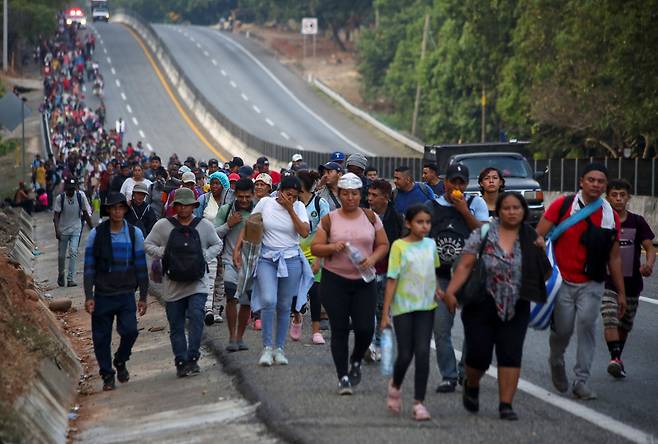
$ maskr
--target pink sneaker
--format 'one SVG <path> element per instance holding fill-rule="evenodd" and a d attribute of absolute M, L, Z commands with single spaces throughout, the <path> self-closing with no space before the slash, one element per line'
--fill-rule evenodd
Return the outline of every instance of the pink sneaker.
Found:
<path fill-rule="evenodd" d="M 427 421 L 431 419 L 431 417 L 429 413 L 423 404 L 415 404 L 412 410 L 412 416 L 414 420 L 419 421 Z"/>
<path fill-rule="evenodd" d="M 312 343 L 318 345 L 324 345 L 325 343 L 325 341 L 323 335 L 319 332 L 312 334 Z"/>
<path fill-rule="evenodd" d="M 260 319 L 256 319 L 254 323 L 254 330 L 258 331 L 262 330 L 262 324 Z"/>
<path fill-rule="evenodd" d="M 289 333 L 292 340 L 295 341 L 299 341 L 301 337 L 302 333 L 302 330 L 303 320 L 298 323 L 295 323 L 293 318 L 290 324 L 290 329 Z"/>

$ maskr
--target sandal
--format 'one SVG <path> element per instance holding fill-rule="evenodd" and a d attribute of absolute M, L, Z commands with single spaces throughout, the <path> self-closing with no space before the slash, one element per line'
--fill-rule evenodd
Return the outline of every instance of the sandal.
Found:
<path fill-rule="evenodd" d="M 418 403 L 413 406 L 412 413 L 412 418 L 417 421 L 426 421 L 431 420 L 431 416 L 426 408 L 422 403 Z"/>
<path fill-rule="evenodd" d="M 392 379 L 390 379 L 388 387 L 387 407 L 392 413 L 399 414 L 401 410 L 401 390 L 394 388 L 392 383 Z"/>

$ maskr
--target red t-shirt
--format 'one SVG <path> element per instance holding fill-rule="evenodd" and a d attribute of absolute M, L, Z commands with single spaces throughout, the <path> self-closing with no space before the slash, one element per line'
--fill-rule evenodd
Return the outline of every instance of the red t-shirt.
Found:
<path fill-rule="evenodd" d="M 576 283 L 584 283 L 591 280 L 584 273 L 584 267 L 586 260 L 586 250 L 584 246 L 581 242 L 581 238 L 588 226 L 587 220 L 583 220 L 570 228 L 559 237 L 554 247 L 555 256 L 563 279 L 569 282 Z M 551 203 L 543 216 L 549 221 L 556 225 L 562 220 L 566 219 L 571 211 L 567 210 L 561 220 L 558 220 L 560 209 L 566 196 L 561 196 Z M 602 221 L 603 211 L 600 207 L 590 217 L 593 224 L 600 227 Z M 617 213 L 614 211 L 615 224 L 617 232 L 617 237 L 619 236 L 620 222 Z"/>

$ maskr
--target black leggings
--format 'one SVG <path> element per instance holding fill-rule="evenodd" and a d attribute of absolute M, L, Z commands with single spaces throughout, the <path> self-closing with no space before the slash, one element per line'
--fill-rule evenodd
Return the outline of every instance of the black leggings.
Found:
<path fill-rule="evenodd" d="M 418 401 L 424 401 L 429 374 L 430 346 L 433 331 L 434 309 L 427 311 L 416 311 L 394 316 L 393 320 L 397 342 L 397 356 L 394 367 L 393 380 L 394 386 L 401 387 L 406 372 L 413 358 L 415 357 L 414 399 Z"/>
<path fill-rule="evenodd" d="M 462 310 L 462 319 L 464 330 L 465 341 L 468 346 L 465 352 L 465 362 L 468 367 L 483 371 L 487 370 L 492 361 L 494 346 L 498 367 L 521 368 L 523 345 L 528 326 L 530 314 L 530 303 L 525 300 L 518 300 L 515 306 L 515 315 L 511 320 L 502 321 L 497 314 L 495 302 L 491 296 L 487 295 L 481 303 L 469 305 Z"/>
<path fill-rule="evenodd" d="M 319 295 L 319 288 L 320 284 L 318 282 L 314 282 L 309 290 L 307 299 L 309 303 L 311 312 L 311 318 L 312 322 L 320 322 L 321 318 L 321 303 Z M 297 296 L 294 296 L 292 300 L 291 307 L 291 313 L 297 313 L 296 307 L 297 303 Z M 301 311 L 303 315 L 306 311 L 305 306 Z"/>
<path fill-rule="evenodd" d="M 324 269 L 320 286 L 320 296 L 328 316 L 331 329 L 331 350 L 338 377 L 342 378 L 348 374 L 348 362 L 350 322 L 355 335 L 354 346 L 350 362 L 361 361 L 372 340 L 374 329 L 376 302 L 376 285 L 374 281 L 367 283 L 360 279 L 356 280 L 347 279 Z"/>

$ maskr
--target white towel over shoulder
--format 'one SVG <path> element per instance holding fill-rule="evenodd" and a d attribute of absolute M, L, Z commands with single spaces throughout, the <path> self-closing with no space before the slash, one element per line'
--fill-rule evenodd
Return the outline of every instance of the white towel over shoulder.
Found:
<path fill-rule="evenodd" d="M 603 203 L 602 208 L 603 213 L 602 217 L 601 228 L 610 229 L 615 229 L 616 227 L 614 215 L 614 211 L 610 204 L 607 200 L 602 198 Z M 574 214 L 581 210 L 585 205 L 582 199 L 582 191 L 579 191 L 573 201 L 571 210 L 570 215 Z"/>

